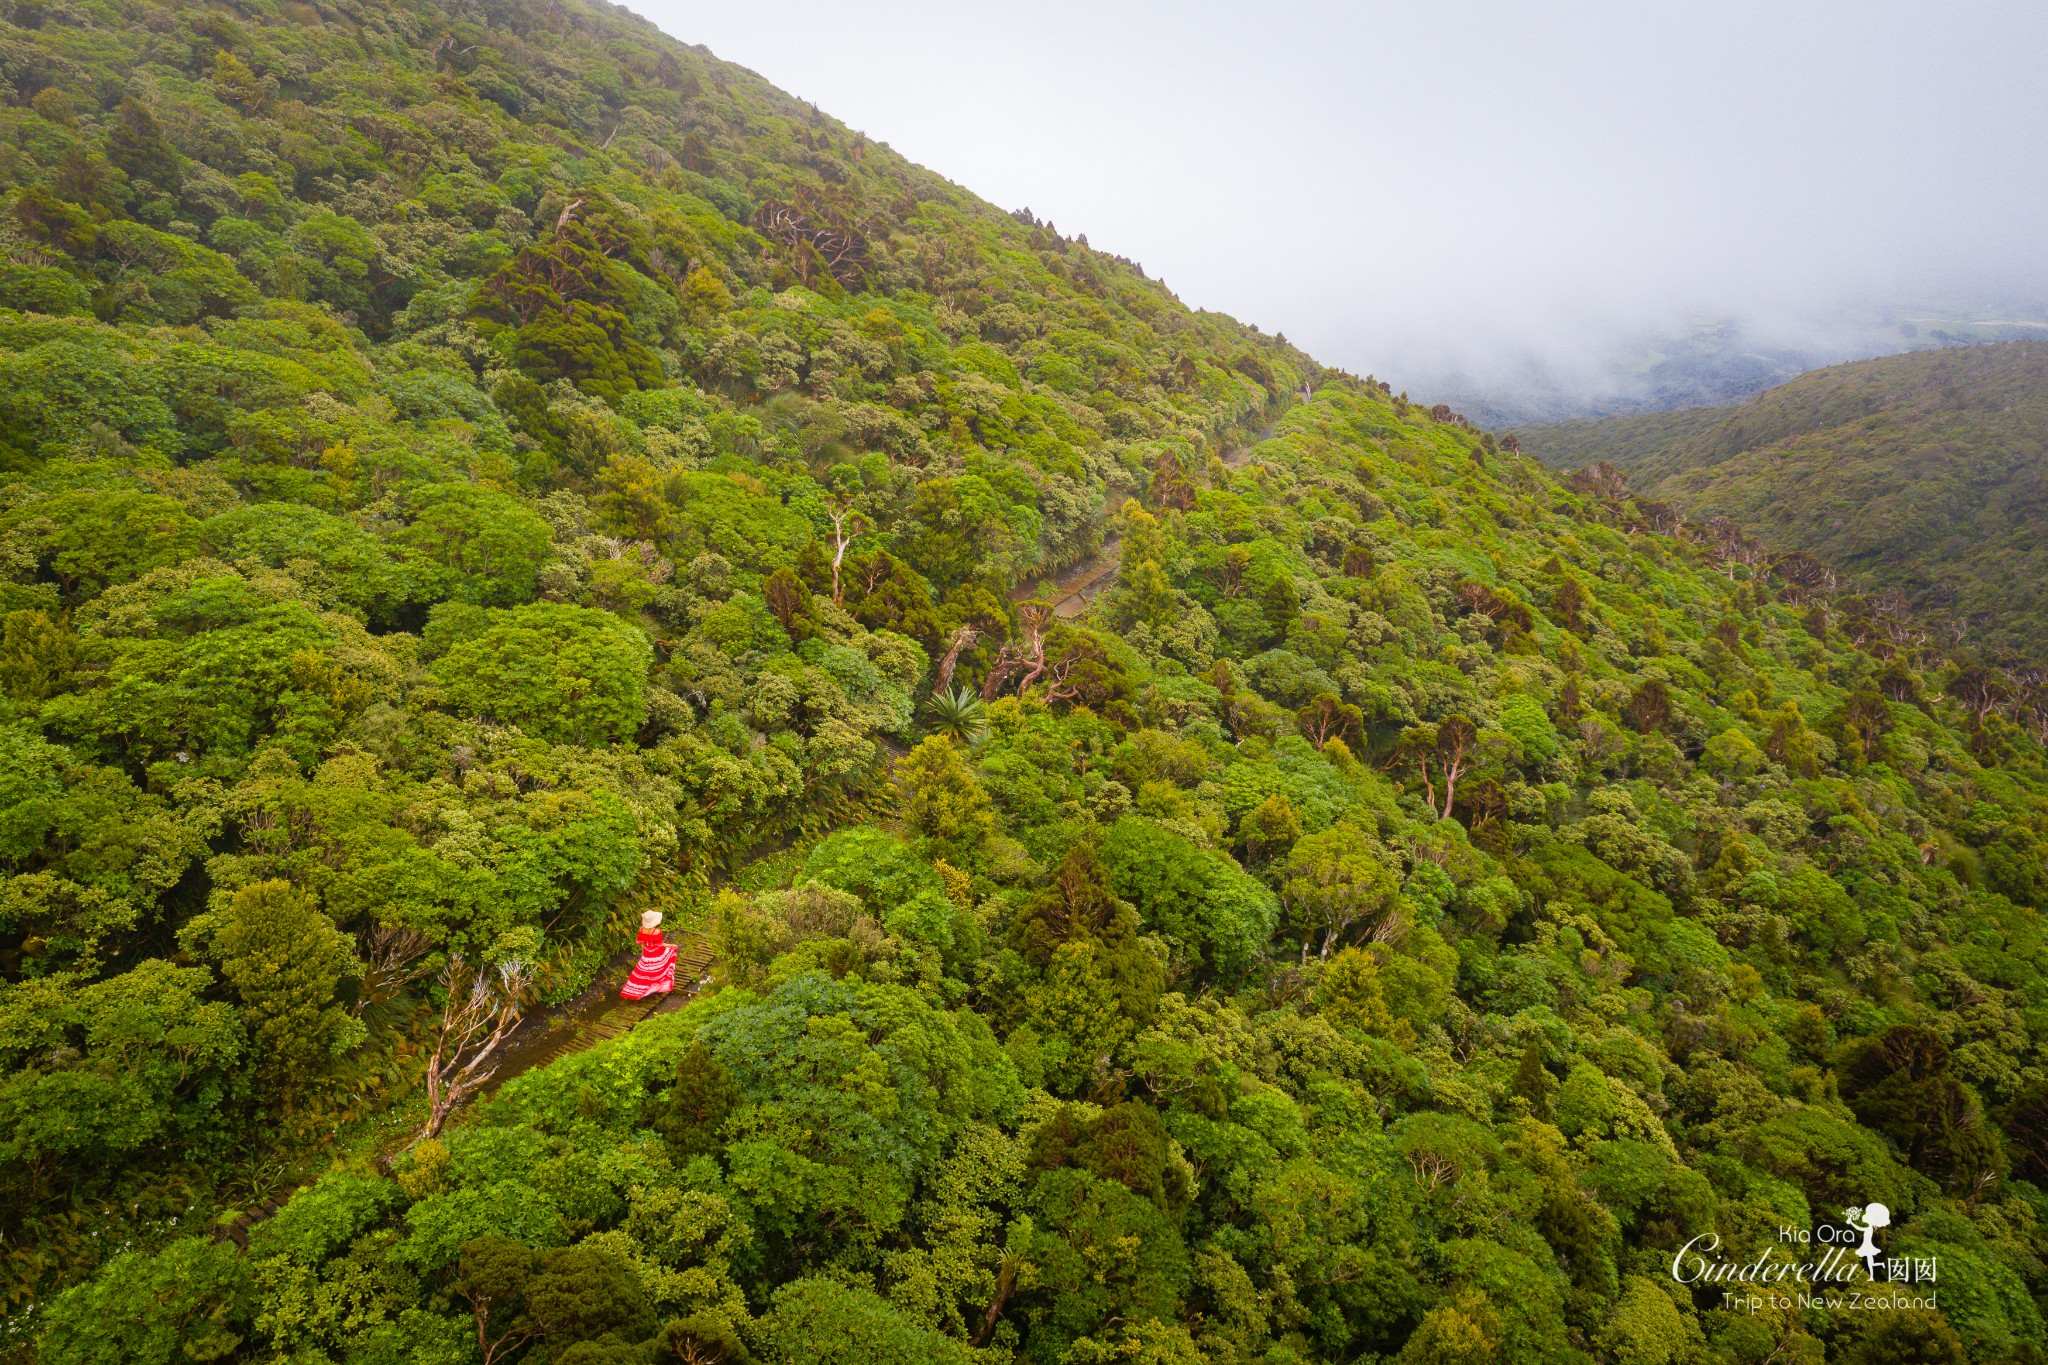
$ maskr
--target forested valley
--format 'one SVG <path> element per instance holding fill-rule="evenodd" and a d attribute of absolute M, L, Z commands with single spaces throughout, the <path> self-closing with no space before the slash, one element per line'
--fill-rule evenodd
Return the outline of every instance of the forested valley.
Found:
<path fill-rule="evenodd" d="M 1612 468 L 1561 480 L 1506 439 L 1212 312 L 1026 210 L 1001 212 L 752 75 L 589 0 L 0 1 L 0 1352 L 21 1363 L 1155 1362 L 1772 1363 L 2040 1361 L 2048 1270 L 2047 693 L 1827 564 L 1633 495 Z M 1703 1236 L 1741 1257 L 1881 1204 L 1884 1255 L 1939 1264 L 1938 1301 L 1783 1308 L 1673 1277 L 1674 1253 Z M 687 1005 L 484 1092 L 490 1040 L 616 981 L 643 912 L 710 942 L 712 980 Z M 1063 570 L 1116 563 L 1086 604 L 1042 591 Z"/>
<path fill-rule="evenodd" d="M 1776 554 L 1806 553 L 1837 571 L 1841 583 L 1864 594 L 1891 594 L 1951 648 L 1961 647 L 2038 685 L 2037 664 L 2048 655 L 2048 547 L 2040 528 L 2048 518 L 2048 342 L 2020 341 L 1924 350 L 1811 371 L 1742 405 L 1547 424 L 1516 432 L 1530 452 L 1559 468 L 1611 463 L 1639 490 L 1705 524 L 1719 518 L 1756 536 Z"/>

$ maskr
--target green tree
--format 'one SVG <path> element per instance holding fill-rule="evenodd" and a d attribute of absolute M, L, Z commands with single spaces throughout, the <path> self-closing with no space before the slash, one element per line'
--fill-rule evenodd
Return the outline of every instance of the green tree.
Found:
<path fill-rule="evenodd" d="M 77 638 L 40 611 L 27 610 L 8 612 L 0 636 L 0 687 L 10 699 L 27 702 L 39 701 L 69 683 L 77 655 Z"/>
<path fill-rule="evenodd" d="M 1426 802 L 1445 820 L 1452 818 L 1458 782 L 1483 760 L 1483 734 L 1471 719 L 1462 714 L 1452 714 L 1437 725 L 1423 724 L 1403 730 L 1396 753 L 1399 757 L 1415 763 L 1423 780 Z"/>
<path fill-rule="evenodd" d="M 408 572 L 381 541 L 346 519 L 306 506 L 282 503 L 261 503 L 230 510 L 204 520 L 199 530 L 208 553 L 224 561 L 244 565 L 252 563 L 287 571 L 324 604 L 334 604 L 369 616 L 380 625 L 387 624 L 405 602 L 426 587 L 408 581 Z"/>
<path fill-rule="evenodd" d="M 675 1078 L 656 1111 L 653 1125 L 680 1157 L 717 1153 L 724 1146 L 719 1129 L 744 1097 L 728 1071 L 700 1040 L 692 1045 L 678 1064 Z"/>
<path fill-rule="evenodd" d="M 1619 1365 L 1667 1365 L 1687 1357 L 1695 1347 L 1687 1322 L 1669 1296 L 1655 1281 L 1643 1276 L 1631 1276 L 1600 1334 L 1601 1343 Z"/>
<path fill-rule="evenodd" d="M 245 1342 L 258 1307 L 248 1266 L 232 1243 L 184 1237 L 154 1256 L 133 1251 L 114 1258 L 99 1277 L 65 1293 L 48 1306 L 37 1358 L 58 1365 L 181 1365 L 185 1362 L 231 1359 Z"/>
<path fill-rule="evenodd" d="M 1772 719 L 1772 728 L 1764 747 L 1766 755 L 1799 776 L 1813 776 L 1818 769 L 1819 753 L 1815 737 L 1805 724 L 1797 703 L 1785 702 Z"/>
<path fill-rule="evenodd" d="M 934 695 L 931 704 L 935 724 L 942 733 L 959 746 L 973 746 L 986 732 L 986 704 L 968 687 L 960 685 Z"/>
<path fill-rule="evenodd" d="M 1067 852 L 1056 870 L 1011 924 L 1010 943 L 1032 961 L 1043 964 L 1058 945 L 1087 939 L 1118 943 L 1131 939 L 1139 925 L 1134 907 L 1115 894 L 1108 871 L 1092 846 L 1079 843 Z"/>
<path fill-rule="evenodd" d="M 1551 1117 L 1551 1094 L 1553 1082 L 1545 1063 L 1542 1042 L 1533 1036 L 1524 1047 L 1513 1081 L 1513 1093 L 1527 1101 L 1533 1116 L 1546 1121 Z"/>
<path fill-rule="evenodd" d="M 1844 1079 L 1857 1117 L 1894 1140 L 1912 1166 L 1953 1189 L 1973 1189 L 2002 1172 L 2006 1161 L 1998 1139 L 1984 1126 L 1976 1096 L 1950 1072 L 1951 1050 L 1936 1032 L 1920 1025 L 1897 1025 L 1861 1049 Z"/>
<path fill-rule="evenodd" d="M 160 127 L 147 106 L 131 96 L 122 99 L 115 112 L 114 124 L 108 135 L 108 158 L 133 179 L 146 181 L 163 194 L 177 196 L 183 179 L 179 157 L 163 135 Z"/>
<path fill-rule="evenodd" d="M 922 1326 L 870 1291 L 824 1278 L 796 1280 L 778 1290 L 761 1329 L 774 1359 L 793 1365 L 923 1365 L 967 1360 L 967 1354 L 958 1342 Z"/>
<path fill-rule="evenodd" d="M 804 862 L 798 881 L 806 883 L 813 881 L 858 897 L 866 913 L 891 933 L 947 951 L 965 945 L 967 921 L 949 897 L 939 872 L 902 840 L 877 828 L 858 827 L 837 832 L 818 843 Z"/>
<path fill-rule="evenodd" d="M 1296 723 L 1302 734 L 1321 751 L 1334 739 L 1346 744 L 1359 744 L 1363 735 L 1363 714 L 1359 707 L 1340 701 L 1335 695 L 1322 692 L 1296 713 Z"/>
<path fill-rule="evenodd" d="M 903 796 L 903 816 L 911 828 L 945 845 L 977 840 L 994 825 L 988 799 L 948 734 L 928 737 L 897 764 L 896 778 Z"/>
<path fill-rule="evenodd" d="M 128 582 L 155 568 L 177 562 L 196 551 L 200 539 L 199 524 L 175 500 L 130 489 L 79 489 L 55 495 L 36 504 L 35 515 L 53 526 L 44 543 L 52 571 L 74 593 L 91 596 L 108 585 Z"/>
<path fill-rule="evenodd" d="M 235 892 L 214 943 L 223 978 L 242 1002 L 264 1088 L 290 1113 L 339 1052 L 361 1039 L 360 1027 L 335 998 L 341 979 L 361 973 L 351 941 L 336 928 L 309 895 L 283 880 L 258 882 Z"/>
<path fill-rule="evenodd" d="M 1275 793 L 1267 797 L 1243 817 L 1239 829 L 1239 835 L 1249 859 L 1259 862 L 1269 862 L 1284 854 L 1302 836 L 1303 830 L 1299 813 L 1285 794 Z"/>
<path fill-rule="evenodd" d="M 1192 1274 L 1186 1245 L 1168 1215 L 1152 1201 L 1116 1180 L 1100 1178 L 1082 1168 L 1064 1167 L 1044 1172 L 1034 1183 L 1029 1202 L 1036 1232 L 1028 1252 L 1036 1283 L 1017 1314 L 1029 1325 L 1029 1338 L 1055 1351 L 1109 1334 L 1117 1322 L 1168 1321 Z"/>
<path fill-rule="evenodd" d="M 0 1081 L 0 1170 L 22 1209 L 41 1199 L 69 1172 L 120 1166 L 165 1145 L 203 1144 L 221 1135 L 247 1042 L 233 1006 L 205 999 L 213 977 L 204 967 L 182 968 L 155 957 L 126 972 L 87 985 L 65 974 L 0 986 L 0 1045 L 6 1069 Z"/>
<path fill-rule="evenodd" d="M 459 713 L 519 726 L 540 739 L 593 746 L 624 741 L 640 727 L 646 711 L 646 678 L 653 651 L 643 630 L 607 613 L 554 603 L 538 603 L 472 617 L 448 616 L 449 634 L 457 637 L 431 667 L 445 703 Z"/>
<path fill-rule="evenodd" d="M 623 1345 L 643 1340 L 653 1329 L 644 1293 L 632 1266 L 618 1255 L 587 1245 L 545 1250 L 536 1257 L 533 1272 L 522 1287 L 526 1313 L 539 1335 L 562 1359 L 576 1343 L 604 1341 Z"/>
<path fill-rule="evenodd" d="M 1379 1036 L 1395 1037 L 1397 1022 L 1387 1007 L 1379 982 L 1379 964 L 1370 952 L 1354 946 L 1347 946 L 1328 959 L 1316 983 L 1316 1003 L 1320 1013 L 1340 1027 L 1354 1027 Z"/>
<path fill-rule="evenodd" d="M 1849 694 L 1838 710 L 1835 720 L 1841 732 L 1867 762 L 1875 762 L 1884 738 L 1895 728 L 1890 706 L 1880 694 L 1870 689 L 1860 689 Z"/>
<path fill-rule="evenodd" d="M 402 499 L 411 519 L 395 538 L 418 574 L 425 595 L 484 605 L 503 606 L 525 601 L 533 595 L 538 568 L 550 551 L 551 533 L 547 523 L 508 494 L 467 484 L 427 484 L 407 490 Z"/>
<path fill-rule="evenodd" d="M 1129 499 L 1120 514 L 1123 532 L 1115 610 L 1116 621 L 1124 625 L 1140 623 L 1157 626 L 1168 622 L 1174 611 L 1173 595 L 1162 566 L 1165 555 L 1165 540 L 1157 518 Z"/>
<path fill-rule="evenodd" d="M 1857 1365 L 1963 1365 L 1970 1358 L 1955 1330 L 1939 1314 L 1922 1309 L 1874 1313 L 1870 1322 L 1855 1338 L 1844 1359 Z"/>
<path fill-rule="evenodd" d="M 1382 860 L 1375 841 L 1354 826 L 1340 824 L 1296 842 L 1287 857 L 1281 892 L 1287 922 L 1301 937 L 1304 959 L 1312 947 L 1326 960 L 1343 939 L 1356 931 L 1375 941 L 1397 940 L 1405 926 L 1392 911 L 1399 887 Z"/>
<path fill-rule="evenodd" d="M 795 1273 L 844 1247 L 873 1246 L 902 1226 L 919 1179 L 967 1122 L 1012 1121 L 1023 1097 L 1012 1067 L 981 1020 L 970 1012 L 946 1013 L 906 987 L 838 982 L 816 972 L 792 976 L 764 998 L 737 1006 L 704 1025 L 698 1034 L 748 1099 L 726 1119 L 728 1180 L 755 1211 L 756 1236 Z M 827 1226 L 836 1230 L 822 1242 L 816 1233 Z"/>
<path fill-rule="evenodd" d="M 475 1324 L 475 1340 L 485 1365 L 491 1365 L 514 1354 L 534 1337 L 537 1325 L 525 1310 L 525 1290 L 533 1275 L 535 1255 L 532 1249 L 503 1236 L 489 1235 L 464 1242 L 453 1287 L 455 1294 L 469 1305 Z"/>
<path fill-rule="evenodd" d="M 1107 831 L 1098 850 L 1115 894 L 1133 903 L 1144 927 L 1165 934 L 1196 963 L 1223 975 L 1241 970 L 1263 949 L 1279 918 L 1279 905 L 1270 891 L 1223 854 L 1195 846 L 1190 840 L 1149 820 L 1125 816 Z"/>
<path fill-rule="evenodd" d="M 789 566 L 779 567 L 769 575 L 762 588 L 763 600 L 785 631 L 794 639 L 805 639 L 816 630 L 817 609 L 809 589 Z"/>

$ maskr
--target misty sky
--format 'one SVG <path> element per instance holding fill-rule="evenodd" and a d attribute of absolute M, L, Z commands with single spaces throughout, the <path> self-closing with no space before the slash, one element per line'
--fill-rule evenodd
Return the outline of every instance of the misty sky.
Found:
<path fill-rule="evenodd" d="M 1186 301 L 1284 332 L 1326 361 L 1396 379 L 1495 368 L 1535 348 L 1562 363 L 1635 327 L 1667 327 L 1692 314 L 1734 314 L 1779 332 L 1850 303 L 2048 297 L 2048 3 L 1643 0 L 1564 3 L 972 3 L 638 0 L 634 7 L 672 34 L 742 65 L 1005 208 L 1024 206 L 1161 277 Z"/>

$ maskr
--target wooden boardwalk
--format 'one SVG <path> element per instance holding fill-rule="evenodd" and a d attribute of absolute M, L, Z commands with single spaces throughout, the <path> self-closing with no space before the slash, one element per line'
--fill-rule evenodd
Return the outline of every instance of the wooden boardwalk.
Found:
<path fill-rule="evenodd" d="M 1113 582 L 1120 566 L 1120 540 L 1112 538 L 1097 552 L 1047 578 L 1031 579 L 1011 592 L 1010 600 L 1020 602 L 1036 597 L 1051 603 L 1058 619 L 1071 619 L 1080 616 L 1095 598 Z M 1244 468 L 1251 460 L 1256 446 L 1273 435 L 1274 427 L 1269 426 L 1248 443 L 1225 453 L 1223 463 L 1233 469 Z"/>
<path fill-rule="evenodd" d="M 617 993 L 624 975 L 638 955 L 637 948 L 613 961 L 592 986 L 560 1008 L 531 1015 L 512 1036 L 495 1070 L 477 1095 L 486 1096 L 513 1077 L 622 1034 L 655 1015 L 680 1010 L 708 981 L 713 952 L 710 941 L 700 933 L 689 933 L 679 939 L 674 992 L 638 1001 L 622 1000 Z M 271 1198 L 230 1223 L 214 1228 L 212 1238 L 246 1247 L 250 1229 L 272 1217 L 297 1191 L 297 1187 Z"/>
<path fill-rule="evenodd" d="M 709 940 L 694 932 L 679 939 L 674 992 L 641 1000 L 626 1000 L 619 997 L 619 970 L 637 959 L 637 949 L 614 962 L 591 987 L 555 1011 L 530 1021 L 511 1039 L 502 1060 L 481 1093 L 488 1096 L 509 1079 L 622 1034 L 655 1015 L 678 1010 L 688 1003 L 707 980 L 713 954 Z"/>
<path fill-rule="evenodd" d="M 1031 581 L 1019 586 L 1011 594 L 1011 601 L 1024 601 L 1035 597 L 1053 604 L 1055 615 L 1062 619 L 1070 619 L 1079 615 L 1096 596 L 1113 581 L 1120 563 L 1120 540 L 1111 539 L 1101 550 L 1052 576 Z"/>

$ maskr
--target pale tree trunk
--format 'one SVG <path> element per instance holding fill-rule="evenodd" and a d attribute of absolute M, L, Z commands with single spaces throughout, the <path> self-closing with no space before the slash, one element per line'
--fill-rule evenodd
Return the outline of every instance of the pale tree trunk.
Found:
<path fill-rule="evenodd" d="M 828 510 L 834 527 L 835 552 L 832 561 L 832 599 L 835 605 L 843 605 L 841 578 L 841 567 L 848 549 L 859 533 L 860 515 L 845 507 Z M 853 529 L 848 529 L 849 521 Z"/>
<path fill-rule="evenodd" d="M 1456 782 L 1464 770 L 1462 763 L 1452 762 L 1446 764 L 1445 776 L 1446 786 L 1442 819 L 1452 819 Z"/>
<path fill-rule="evenodd" d="M 437 1136 L 451 1113 L 479 1089 L 497 1069 L 490 1060 L 516 1026 L 532 979 L 524 962 L 501 963 L 494 971 L 470 969 L 459 955 L 452 956 L 442 978 L 447 998 L 435 1047 L 428 1060 L 425 1080 L 430 1115 L 417 1141 Z"/>
<path fill-rule="evenodd" d="M 977 639 L 979 633 L 970 625 L 962 624 L 955 632 L 949 648 L 942 660 L 938 672 L 938 679 L 932 694 L 935 698 L 945 691 L 951 682 L 959 654 Z"/>

